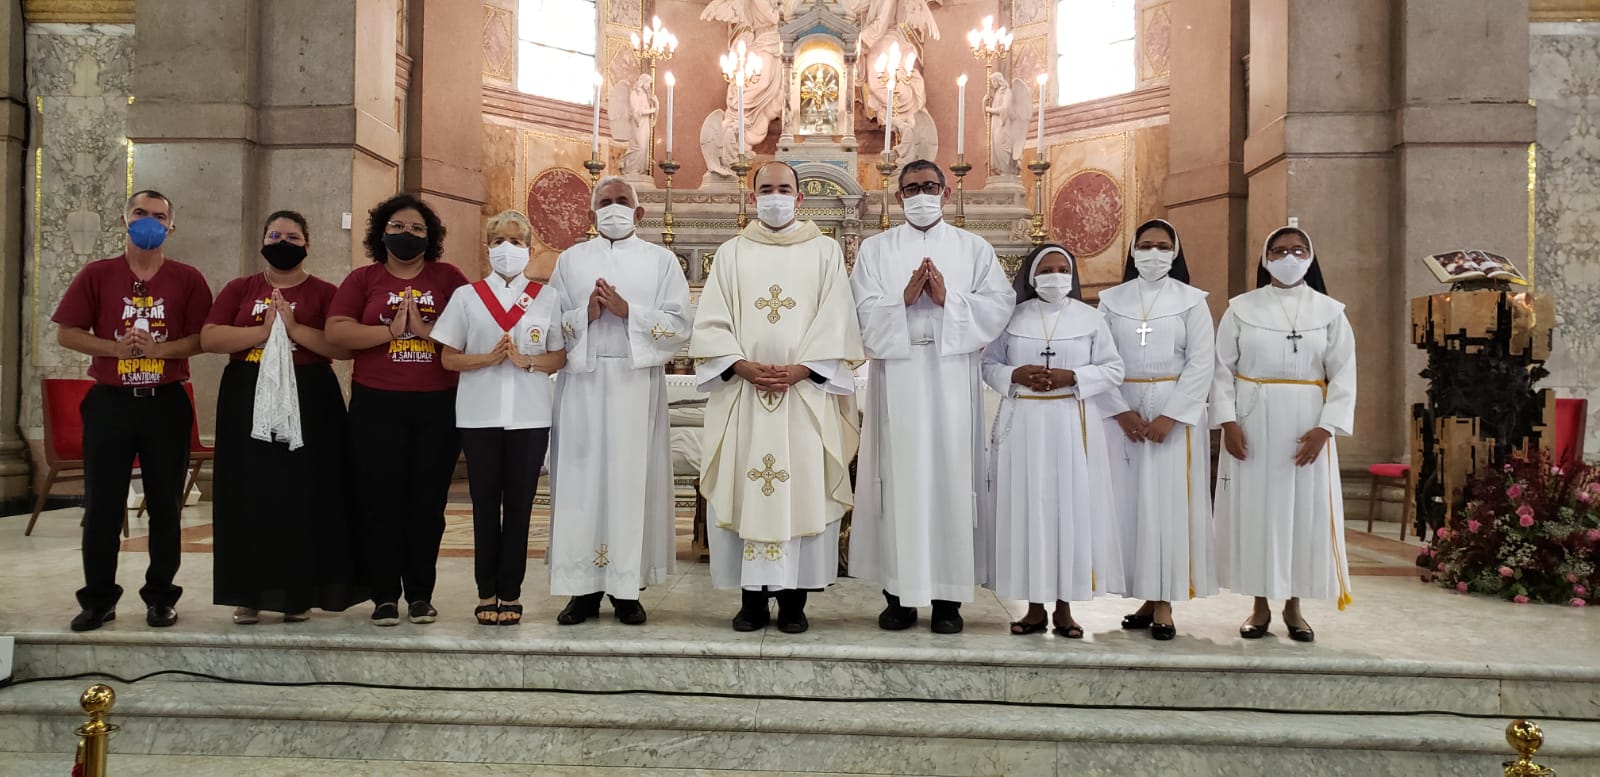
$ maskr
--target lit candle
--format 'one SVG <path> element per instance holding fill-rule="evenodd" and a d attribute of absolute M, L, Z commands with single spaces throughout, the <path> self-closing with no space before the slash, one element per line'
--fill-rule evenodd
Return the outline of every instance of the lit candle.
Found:
<path fill-rule="evenodd" d="M 884 152 L 887 153 L 892 149 L 893 129 L 892 123 L 896 90 L 896 81 L 892 70 L 889 77 L 887 86 L 888 90 L 887 94 L 888 98 L 886 114 Z"/>
<path fill-rule="evenodd" d="M 666 159 L 672 159 L 675 78 L 671 71 L 667 71 L 664 75 L 664 79 L 667 86 L 666 117 L 665 152 Z"/>
<path fill-rule="evenodd" d="M 966 74 L 962 74 L 958 79 L 958 122 L 957 153 L 958 157 L 964 156 L 965 101 L 965 91 L 968 78 Z"/>
<path fill-rule="evenodd" d="M 1048 79 L 1048 73 L 1040 73 L 1036 79 L 1039 86 L 1039 100 L 1037 130 L 1037 154 L 1042 160 L 1044 151 L 1044 129 L 1045 89 Z"/>
<path fill-rule="evenodd" d="M 600 125 L 601 93 L 603 76 L 597 71 L 594 75 L 594 97 L 592 139 L 592 156 L 598 158 L 600 143 L 599 137 Z"/>

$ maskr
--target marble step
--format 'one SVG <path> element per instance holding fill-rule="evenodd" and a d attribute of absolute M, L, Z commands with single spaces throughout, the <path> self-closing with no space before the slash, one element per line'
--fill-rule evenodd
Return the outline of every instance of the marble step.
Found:
<path fill-rule="evenodd" d="M 110 746 L 117 755 L 312 759 L 501 764 L 602 768 L 739 770 L 766 773 L 1035 777 L 1045 775 L 1213 775 L 1264 774 L 1463 777 L 1495 775 L 1507 754 L 1502 721 L 1430 716 L 1072 710 L 930 702 L 835 702 L 550 693 L 381 691 L 330 687 L 287 688 L 151 681 L 121 688 L 113 720 L 123 727 Z M 82 716 L 75 703 L 83 683 L 63 680 L 0 689 L 0 749 L 21 753 L 71 753 Z M 1544 724 L 1548 744 L 1540 760 L 1564 775 L 1600 774 L 1600 724 L 1552 721 Z"/>
<path fill-rule="evenodd" d="M 528 764 L 506 764 L 384 761 L 317 758 L 141 755 L 113 753 L 108 757 L 107 770 L 116 777 L 272 777 L 350 777 L 354 775 L 381 775 L 385 777 L 528 777 Z M 855 777 L 846 773 L 792 772 L 763 772 L 743 770 L 540 765 L 538 777 Z M 70 770 L 73 755 L 69 753 L 8 753 L 0 766 L 0 777 L 36 777 L 40 775 L 66 775 Z"/>
<path fill-rule="evenodd" d="M 424 687 L 749 694 L 806 699 L 944 699 L 960 701 L 1290 710 L 1317 712 L 1444 712 L 1527 717 L 1600 717 L 1600 669 L 1577 667 L 1408 660 L 1308 651 L 1269 654 L 1234 652 L 1122 652 L 1112 646 L 1038 637 L 1001 642 L 1018 648 L 941 647 L 927 634 L 896 642 L 840 644 L 826 641 L 758 640 L 484 638 L 356 632 L 299 634 L 281 629 L 246 632 L 106 631 L 83 635 L 19 634 L 15 675 L 20 679 L 100 672 L 128 679 L 163 670 L 184 670 L 240 680 L 280 682 L 343 682 Z"/>

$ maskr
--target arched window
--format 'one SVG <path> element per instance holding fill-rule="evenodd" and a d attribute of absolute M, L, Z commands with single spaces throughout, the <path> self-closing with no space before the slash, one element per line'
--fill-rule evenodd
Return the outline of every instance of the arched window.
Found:
<path fill-rule="evenodd" d="M 517 89 L 521 92 L 591 106 L 594 100 L 593 75 L 596 71 L 597 9 L 595 0 L 520 0 L 518 10 Z"/>
<path fill-rule="evenodd" d="M 1065 105 L 1092 100 L 1132 91 L 1136 82 L 1135 15 L 1134 0 L 1058 0 L 1056 32 L 1058 104 Z"/>

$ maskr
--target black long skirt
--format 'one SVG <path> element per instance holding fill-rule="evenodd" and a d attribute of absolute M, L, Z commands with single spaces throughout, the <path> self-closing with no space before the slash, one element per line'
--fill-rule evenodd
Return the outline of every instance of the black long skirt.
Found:
<path fill-rule="evenodd" d="M 304 446 L 292 452 L 286 443 L 257 441 L 251 437 L 255 389 L 259 367 L 251 362 L 230 361 L 222 376 L 218 397 L 213 510 L 215 604 L 295 614 L 314 608 L 339 612 L 369 597 L 359 560 L 353 492 L 347 485 L 348 447 L 346 412 L 343 396 L 331 367 L 324 365 L 297 366 L 296 371 Z"/>

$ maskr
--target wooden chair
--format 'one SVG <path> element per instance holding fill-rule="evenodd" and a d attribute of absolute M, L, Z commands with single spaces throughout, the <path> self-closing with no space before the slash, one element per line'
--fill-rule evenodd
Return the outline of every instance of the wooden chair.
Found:
<path fill-rule="evenodd" d="M 1586 432 L 1587 410 L 1587 399 L 1575 398 L 1560 398 L 1555 401 L 1555 437 L 1554 454 L 1557 465 L 1562 466 L 1582 460 Z"/>
<path fill-rule="evenodd" d="M 47 470 L 45 482 L 38 491 L 30 520 L 25 529 L 25 536 L 30 536 L 55 483 L 65 480 L 83 480 L 85 471 L 83 448 L 83 428 L 80 407 L 87 393 L 94 385 L 94 381 L 83 379 L 43 379 L 41 383 L 41 396 L 44 437 L 43 441 Z M 123 536 L 129 536 L 129 523 L 124 509 Z M 137 457 L 132 466 L 138 467 Z"/>
<path fill-rule="evenodd" d="M 207 446 L 201 440 L 196 409 L 192 411 L 190 453 L 190 467 L 180 503 L 180 509 L 185 505 L 197 481 L 198 475 L 204 463 L 214 460 L 215 447 Z M 192 408 L 194 405 L 194 390 L 192 384 L 185 382 L 184 387 L 189 397 Z M 137 514 L 142 518 L 147 508 L 142 500 Z"/>
<path fill-rule="evenodd" d="M 1403 487 L 1403 495 L 1399 501 L 1402 505 L 1400 539 L 1404 540 L 1412 520 L 1414 505 L 1414 485 L 1410 475 L 1410 468 L 1408 464 L 1398 463 L 1382 463 L 1369 466 L 1369 473 L 1372 477 L 1369 495 L 1369 509 L 1367 519 L 1367 532 L 1372 532 L 1378 502 L 1395 503 L 1396 499 L 1383 495 L 1381 491 L 1385 485 L 1397 485 Z"/>

